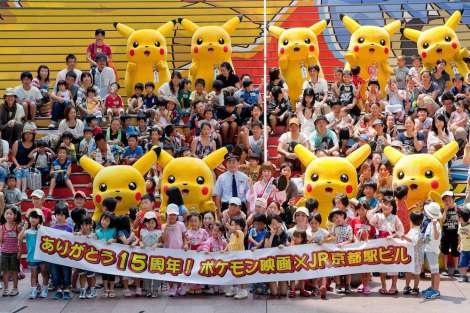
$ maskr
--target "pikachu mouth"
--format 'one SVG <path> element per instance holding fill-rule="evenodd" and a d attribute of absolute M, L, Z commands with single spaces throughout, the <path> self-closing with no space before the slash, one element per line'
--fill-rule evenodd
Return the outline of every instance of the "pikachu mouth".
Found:
<path fill-rule="evenodd" d="M 146 57 L 150 56 L 151 52 L 150 54 L 150 51 L 146 50 L 145 52 L 144 50 L 144 54 Z"/>
<path fill-rule="evenodd" d="M 214 48 L 208 48 L 208 52 L 214 52 Z"/>
<path fill-rule="evenodd" d="M 374 52 L 375 54 L 375 48 L 369 48 L 369 53 L 373 54 Z"/>
<path fill-rule="evenodd" d="M 325 192 L 330 193 L 334 192 L 333 191 L 333 188 L 329 187 L 326 187 L 325 190 Z"/>
<path fill-rule="evenodd" d="M 438 48 L 437 50 L 436 48 L 436 52 L 440 54 L 441 53 L 443 52 L 442 48 Z"/>
<path fill-rule="evenodd" d="M 292 50 L 295 52 L 299 52 L 300 50 L 300 48 L 298 47 L 296 47 Z"/>
<path fill-rule="evenodd" d="M 412 184 L 409 186 L 412 191 L 414 191 L 418 189 L 418 185 L 416 184 Z"/>
<path fill-rule="evenodd" d="M 114 198 L 119 202 L 122 201 L 122 197 L 120 196 L 118 196 Z"/>
<path fill-rule="evenodd" d="M 189 195 L 189 190 L 188 189 L 184 189 L 182 190 L 181 191 L 182 195 L 185 196 Z"/>

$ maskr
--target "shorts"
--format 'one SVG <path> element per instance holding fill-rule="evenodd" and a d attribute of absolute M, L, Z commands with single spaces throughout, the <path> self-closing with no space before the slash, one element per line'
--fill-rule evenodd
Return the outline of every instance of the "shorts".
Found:
<path fill-rule="evenodd" d="M 18 254 L 16 253 L 2 253 L 1 256 L 0 269 L 1 271 L 10 272 L 19 272 L 20 270 L 20 262 L 18 258 Z"/>
<path fill-rule="evenodd" d="M 90 271 L 82 270 L 78 270 L 78 275 L 80 276 L 84 275 L 88 278 L 94 277 L 95 275 L 95 273 Z"/>
<path fill-rule="evenodd" d="M 414 253 L 415 255 L 414 266 L 414 270 L 413 274 L 418 275 L 420 275 L 422 270 L 422 266 L 424 262 L 424 252 L 422 246 L 421 247 L 421 248 L 415 249 Z"/>
<path fill-rule="evenodd" d="M 113 275 L 106 274 L 102 274 L 102 280 L 105 281 L 114 282 L 115 280 L 115 276 Z"/>
<path fill-rule="evenodd" d="M 429 270 L 431 274 L 438 274 L 439 272 L 439 255 L 438 253 L 430 252 L 425 252 L 425 258 L 427 259 Z"/>
<path fill-rule="evenodd" d="M 460 253 L 458 249 L 458 241 L 459 241 L 457 232 L 443 232 L 443 235 L 441 241 L 440 250 L 441 248 L 441 253 L 445 255 L 450 255 L 453 257 L 459 257 Z"/>
<path fill-rule="evenodd" d="M 460 254 L 459 268 L 468 268 L 470 265 L 470 251 L 461 251 Z"/>
<path fill-rule="evenodd" d="M 60 173 L 55 173 L 53 174 L 53 178 L 57 180 L 56 181 L 57 186 L 65 186 L 66 181 L 68 178 L 67 174 L 66 174 L 63 172 L 58 172 Z"/>
<path fill-rule="evenodd" d="M 25 178 L 27 178 L 29 174 L 29 168 L 15 168 L 14 171 L 15 176 L 17 180 Z"/>
<path fill-rule="evenodd" d="M 47 263 L 42 261 L 38 261 L 36 262 L 28 262 L 28 267 L 32 269 L 36 269 L 40 267 L 42 265 Z"/>
<path fill-rule="evenodd" d="M 5 181 L 8 174 L 8 173 L 7 169 L 0 165 L 0 181 L 4 181 L 3 182 Z"/>

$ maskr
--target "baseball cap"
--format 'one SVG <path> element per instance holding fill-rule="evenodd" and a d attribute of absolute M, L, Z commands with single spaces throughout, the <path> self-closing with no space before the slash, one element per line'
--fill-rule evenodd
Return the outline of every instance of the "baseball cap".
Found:
<path fill-rule="evenodd" d="M 446 191 L 441 195 L 441 199 L 442 199 L 447 196 L 453 197 L 454 195 L 454 193 L 452 191 L 448 190 Z"/>
<path fill-rule="evenodd" d="M 144 215 L 144 220 L 156 219 L 157 217 L 155 212 L 153 211 L 148 211 L 150 212 L 146 212 Z"/>
<path fill-rule="evenodd" d="M 225 156 L 225 160 L 237 160 L 237 161 L 239 160 L 239 156 L 235 154 L 231 153 L 230 153 Z"/>
<path fill-rule="evenodd" d="M 166 212 L 167 215 L 179 215 L 179 209 L 177 205 L 173 203 L 169 204 L 168 204 Z"/>
<path fill-rule="evenodd" d="M 263 198 L 257 198 L 255 202 L 255 206 L 260 206 L 258 207 L 266 208 L 267 206 L 267 200 Z"/>
<path fill-rule="evenodd" d="M 369 136 L 366 134 L 362 134 L 359 136 L 359 140 L 363 141 L 367 141 L 369 140 Z"/>
<path fill-rule="evenodd" d="M 298 213 L 302 213 L 306 215 L 307 217 L 309 216 L 309 212 L 307 208 L 305 207 L 298 207 L 295 212 L 293 216 L 294 216 L 295 219 L 295 217 Z"/>
<path fill-rule="evenodd" d="M 74 194 L 74 198 L 80 197 L 85 198 L 86 198 L 86 194 L 82 191 L 76 191 Z"/>
<path fill-rule="evenodd" d="M 229 204 L 234 204 L 238 206 L 242 205 L 241 204 L 241 202 L 240 198 L 236 197 L 231 197 L 229 201 Z"/>
<path fill-rule="evenodd" d="M 374 126 L 379 125 L 384 125 L 383 121 L 380 119 L 376 119 L 373 123 L 372 125 Z"/>
<path fill-rule="evenodd" d="M 33 133 L 35 132 L 37 128 L 35 124 L 31 123 L 26 123 L 23 128 L 23 133 L 27 133 L 29 132 Z"/>
<path fill-rule="evenodd" d="M 43 190 L 39 189 L 37 189 L 32 192 L 31 197 L 35 197 L 40 199 L 44 198 L 45 194 Z"/>

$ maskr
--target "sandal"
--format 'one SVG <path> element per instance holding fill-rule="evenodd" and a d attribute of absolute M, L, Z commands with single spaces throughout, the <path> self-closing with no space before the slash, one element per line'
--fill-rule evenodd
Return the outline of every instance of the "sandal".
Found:
<path fill-rule="evenodd" d="M 296 296 L 296 291 L 295 289 L 291 289 L 288 294 L 288 297 L 291 298 L 295 298 Z"/>
<path fill-rule="evenodd" d="M 109 291 L 108 296 L 110 298 L 116 298 L 116 295 L 114 291 Z"/>
<path fill-rule="evenodd" d="M 396 289 L 389 289 L 387 293 L 389 295 L 396 295 L 398 294 L 398 290 Z"/>
<path fill-rule="evenodd" d="M 109 296 L 109 290 L 104 290 L 102 296 L 104 298 L 108 298 Z"/>
<path fill-rule="evenodd" d="M 388 295 L 388 291 L 385 289 L 381 288 L 380 290 L 379 288 L 379 293 L 383 295 Z"/>
<path fill-rule="evenodd" d="M 310 294 L 312 293 L 304 289 L 301 289 L 299 294 L 300 294 L 301 297 L 311 297 L 312 294 Z"/>

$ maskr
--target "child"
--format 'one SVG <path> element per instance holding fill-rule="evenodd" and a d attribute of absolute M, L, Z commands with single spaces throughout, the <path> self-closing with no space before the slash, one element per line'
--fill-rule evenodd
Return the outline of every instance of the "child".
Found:
<path fill-rule="evenodd" d="M 255 215 L 260 214 L 267 216 L 267 203 L 266 199 L 262 198 L 257 198 L 254 203 L 254 212 L 251 214 L 249 216 L 247 220 L 247 227 L 251 228 Z"/>
<path fill-rule="evenodd" d="M 19 248 L 20 244 L 19 237 L 19 225 L 21 222 L 21 214 L 18 208 L 14 206 L 8 206 L 5 210 L 0 219 L 0 236 L 1 256 L 0 269 L 3 274 L 3 296 L 16 296 L 19 294 L 18 289 L 18 273 L 20 270 L 20 256 L 21 252 Z M 13 282 L 13 287 L 9 292 L 9 282 L 11 278 Z"/>
<path fill-rule="evenodd" d="M 135 114 L 139 112 L 142 108 L 143 104 L 143 96 L 144 84 L 140 83 L 136 83 L 134 87 L 134 94 L 129 98 L 128 99 L 128 113 L 131 114 Z"/>
<path fill-rule="evenodd" d="M 22 195 L 20 190 L 16 187 L 17 183 L 15 175 L 11 174 L 7 176 L 6 184 L 7 186 L 8 187 L 3 189 L 4 196 L 5 206 L 19 206 L 22 200 L 23 200 Z"/>
<path fill-rule="evenodd" d="M 42 212 L 43 220 L 44 221 L 40 224 L 46 226 L 50 226 L 50 225 L 52 221 L 52 213 L 50 209 L 44 206 L 45 194 L 43 190 L 39 189 L 35 190 L 31 193 L 31 198 L 33 206 L 31 210 L 28 210 L 27 214 L 28 216 L 29 212 L 35 209 L 40 209 Z"/>
<path fill-rule="evenodd" d="M 166 210 L 167 218 L 167 222 L 164 227 L 163 232 L 162 239 L 164 248 L 175 249 L 181 249 L 188 250 L 188 244 L 185 236 L 186 230 L 185 223 L 178 221 L 179 209 L 177 205 L 172 203 L 168 205 Z M 177 295 L 184 296 L 186 293 L 186 286 L 180 283 L 169 283 L 169 289 L 168 294 L 171 298 Z"/>
<path fill-rule="evenodd" d="M 468 205 L 458 211 L 459 228 L 458 233 L 459 233 L 460 251 L 460 259 L 459 268 L 461 276 L 458 282 L 468 282 L 467 270 L 470 264 L 470 222 L 469 224 L 470 217 L 470 211 Z"/>
<path fill-rule="evenodd" d="M 189 99 L 190 99 L 191 106 L 192 105 L 196 102 L 200 101 L 205 102 L 207 101 L 207 94 L 205 90 L 205 83 L 204 79 L 199 78 L 195 80 L 195 89 L 191 94 Z"/>
<path fill-rule="evenodd" d="M 360 115 L 360 109 L 358 109 L 356 105 L 355 90 L 354 85 L 351 80 L 352 79 L 351 72 L 347 70 L 343 72 L 343 82 L 340 86 L 337 92 L 337 95 L 341 104 L 342 108 L 349 112 L 352 116 L 357 117 Z"/>
<path fill-rule="evenodd" d="M 272 248 L 277 247 L 281 249 L 288 244 L 288 235 L 284 229 L 283 222 L 282 218 L 278 215 L 270 215 L 268 219 L 269 229 L 265 237 L 264 244 L 264 248 Z M 279 282 L 270 282 L 269 285 L 270 293 L 272 298 L 279 298 L 287 296 L 287 281 L 281 281 Z"/>
<path fill-rule="evenodd" d="M 98 126 L 98 120 L 96 116 L 94 115 L 87 115 L 85 120 L 86 122 L 85 128 L 86 127 L 92 128 L 91 129 L 94 137 L 95 136 L 98 134 L 100 134 L 103 132 L 101 127 Z"/>
<path fill-rule="evenodd" d="M 131 229 L 131 224 L 129 216 L 125 215 L 115 217 L 116 233 L 117 242 L 124 245 L 135 246 L 138 241 L 134 233 Z M 129 281 L 127 277 L 122 277 L 122 282 L 124 290 L 123 293 L 125 297 L 130 297 L 131 293 L 129 289 Z M 140 280 L 138 280 L 136 284 L 136 296 L 142 296 L 142 291 L 140 287 Z"/>
<path fill-rule="evenodd" d="M 88 126 L 84 128 L 84 136 L 82 140 L 80 141 L 78 155 L 78 159 L 82 156 L 90 156 L 92 152 L 96 149 L 96 144 L 93 135 L 93 129 Z"/>
<path fill-rule="evenodd" d="M 224 84 L 222 81 L 218 80 L 214 80 L 212 84 L 212 90 L 208 95 L 208 107 L 212 110 L 216 110 L 217 107 L 224 106 L 224 91 L 223 93 Z"/>
<path fill-rule="evenodd" d="M 105 100 L 105 107 L 107 116 L 109 121 L 111 121 L 113 116 L 115 116 L 120 117 L 124 112 L 123 102 L 122 99 L 118 93 L 120 87 L 118 83 L 116 82 L 115 82 L 110 85 L 109 93 L 106 97 Z"/>
<path fill-rule="evenodd" d="M 201 228 L 201 216 L 197 213 L 191 213 L 187 218 L 187 222 L 188 228 L 185 234 L 186 240 L 188 243 L 190 250 L 199 250 L 200 246 L 209 238 L 209 236 L 205 229 Z M 191 284 L 189 292 L 191 294 L 202 294 L 202 285 L 195 284 Z"/>
<path fill-rule="evenodd" d="M 59 80 L 57 84 L 57 86 L 56 97 L 61 98 L 66 107 L 72 105 L 73 105 L 73 98 L 70 90 L 67 89 L 67 85 L 65 80 Z"/>
<path fill-rule="evenodd" d="M 406 273 L 405 278 L 405 286 L 403 292 L 404 295 L 419 295 L 419 286 L 420 276 L 422 268 L 424 256 L 423 245 L 423 240 L 420 228 L 423 221 L 424 217 L 423 213 L 419 212 L 411 212 L 409 216 L 412 226 L 408 233 L 401 238 L 414 244 L 414 257 L 415 255 L 414 264 L 414 271 L 411 273 Z M 410 287 L 410 283 L 413 278 L 413 288 Z"/>
<path fill-rule="evenodd" d="M 228 229 L 229 223 L 231 223 L 232 218 L 238 216 L 243 218 L 243 220 L 246 220 L 246 216 L 244 212 L 241 209 L 241 200 L 237 197 L 231 197 L 229 200 L 229 204 L 228 209 L 222 212 L 222 216 L 221 221 Z"/>
<path fill-rule="evenodd" d="M 44 221 L 44 217 L 41 209 L 32 209 L 27 216 L 29 221 L 30 222 L 26 222 L 19 236 L 19 241 L 21 242 L 25 239 L 26 241 L 28 266 L 31 271 L 31 290 L 30 299 L 36 299 L 40 291 L 40 298 L 47 298 L 48 294 L 49 275 L 46 262 L 35 260 L 34 256 L 37 238 L 37 233 Z M 43 280 L 42 287 L 38 281 L 38 274 L 40 272 Z"/>
<path fill-rule="evenodd" d="M 37 143 L 37 147 L 31 151 L 28 157 L 33 160 L 32 167 L 37 170 L 41 173 L 41 181 L 44 182 L 48 181 L 49 174 L 52 161 L 55 157 L 55 154 L 52 149 L 49 148 L 47 144 L 44 140 L 39 140 Z"/>
<path fill-rule="evenodd" d="M 132 134 L 128 136 L 128 146 L 124 148 L 124 149 L 121 155 L 121 159 L 124 164 L 131 165 L 137 161 L 144 154 L 143 151 L 142 147 L 138 145 L 138 137 L 136 134 Z"/>
<path fill-rule="evenodd" d="M 328 239 L 329 235 L 328 231 L 321 227 L 322 219 L 321 214 L 317 213 L 312 213 L 309 217 L 309 223 L 311 228 L 311 232 L 312 238 L 308 243 L 314 243 L 320 245 L 324 243 Z M 323 277 L 315 280 L 315 285 L 314 289 L 318 289 L 321 299 L 326 299 L 327 285 L 327 278 Z M 319 284 L 321 284 L 319 288 L 318 287 Z"/>
<path fill-rule="evenodd" d="M 266 226 L 267 222 L 267 218 L 266 214 L 260 213 L 255 213 L 253 219 L 253 226 L 249 229 L 248 236 L 248 249 L 252 250 L 257 249 L 263 247 L 265 238 L 267 234 Z"/>
<path fill-rule="evenodd" d="M 101 216 L 99 222 L 99 226 L 96 227 L 96 238 L 105 242 L 108 244 L 116 243 L 116 237 L 115 218 L 114 214 L 106 210 Z M 115 298 L 114 286 L 115 276 L 107 274 L 102 274 L 102 278 L 104 287 L 103 298 Z"/>
<path fill-rule="evenodd" d="M 163 99 L 159 98 L 154 92 L 155 90 L 155 86 L 153 82 L 147 82 L 145 85 L 145 90 L 146 94 L 143 98 L 143 108 L 145 113 L 153 118 L 154 115 L 157 107 L 161 105 Z"/>
<path fill-rule="evenodd" d="M 62 135 L 59 141 L 59 147 L 65 147 L 67 156 L 67 160 L 68 159 L 73 162 L 77 162 L 77 156 L 76 151 L 75 144 L 72 142 L 73 138 L 72 134 L 68 131 L 65 131 Z"/>
<path fill-rule="evenodd" d="M 154 249 L 163 245 L 161 244 L 162 238 L 162 234 L 160 222 L 155 212 L 149 211 L 145 213 L 143 220 L 144 228 L 140 229 L 139 237 L 140 237 L 139 243 L 141 248 L 149 248 Z M 143 286 L 146 291 L 146 296 L 154 298 L 158 296 L 158 290 L 160 286 L 160 282 L 156 280 L 143 279 Z M 136 296 L 142 293 L 141 287 L 136 287 Z M 126 289 L 124 293 L 126 296 Z"/>
<path fill-rule="evenodd" d="M 369 207 L 372 209 L 376 208 L 379 202 L 375 195 L 377 191 L 377 183 L 376 183 L 372 181 L 366 181 L 363 185 L 363 192 L 364 196 L 360 198 L 359 199 L 360 202 L 364 202 L 368 203 Z"/>
<path fill-rule="evenodd" d="M 333 239 L 338 247 L 342 247 L 353 242 L 354 240 L 352 227 L 346 223 L 347 216 L 345 211 L 335 208 L 329 213 L 328 218 L 329 222 L 333 223 L 331 231 L 332 240 Z M 337 293 L 351 294 L 351 283 L 352 275 L 345 275 L 343 276 L 335 276 L 335 288 Z M 341 290 L 340 284 L 344 277 L 345 283 Z"/>
<path fill-rule="evenodd" d="M 178 93 L 178 100 L 181 105 L 181 107 L 183 114 L 187 115 L 191 112 L 191 108 L 194 106 L 191 103 L 190 99 L 191 93 L 191 81 L 186 78 L 183 78 L 180 83 L 180 87 Z"/>
<path fill-rule="evenodd" d="M 461 100 L 462 101 L 456 101 L 455 104 L 456 109 L 455 111 L 451 113 L 450 118 L 448 122 L 449 128 L 450 131 L 455 134 L 456 130 L 461 127 L 465 128 L 467 124 L 468 120 L 468 115 L 466 111 L 465 110 L 465 106 L 466 102 Z"/>
<path fill-rule="evenodd" d="M 209 235 L 211 232 L 211 226 L 215 221 L 215 215 L 213 211 L 208 211 L 210 212 L 205 213 L 203 217 L 203 223 L 202 228 L 206 230 Z"/>
<path fill-rule="evenodd" d="M 101 101 L 97 95 L 96 89 L 92 87 L 88 87 L 86 91 L 86 115 L 92 115 L 100 119 L 102 118 L 102 110 Z"/>
<path fill-rule="evenodd" d="M 454 193 L 451 191 L 445 191 L 441 196 L 444 206 L 443 210 L 442 227 L 442 235 L 440 249 L 441 252 L 445 257 L 447 265 L 447 272 L 449 277 L 452 277 L 459 272 L 456 270 L 459 260 L 459 255 L 460 255 L 458 247 L 459 242 L 458 235 L 458 227 L 459 225 L 457 211 L 458 211 L 454 200 Z"/>
<path fill-rule="evenodd" d="M 236 216 L 231 218 L 230 225 L 227 224 L 228 233 L 230 234 L 229 241 L 227 245 L 223 251 L 245 251 L 244 238 L 244 232 L 246 225 L 245 219 L 240 216 Z M 236 299 L 246 299 L 248 296 L 248 290 L 242 285 L 232 285 L 226 290 L 225 295 L 227 297 L 233 297 Z"/>
<path fill-rule="evenodd" d="M 75 190 L 73 185 L 70 179 L 71 169 L 71 161 L 67 159 L 67 152 L 66 148 L 62 146 L 58 148 L 57 159 L 52 162 L 52 166 L 50 174 L 52 178 L 51 179 L 49 191 L 48 199 L 53 199 L 53 192 L 56 186 L 60 186 L 65 185 L 68 187 L 72 194 L 75 194 Z"/>
<path fill-rule="evenodd" d="M 394 198 L 389 196 L 385 196 L 382 201 L 380 201 L 377 207 L 367 212 L 367 218 L 372 226 L 376 227 L 378 232 L 378 238 L 400 238 L 404 233 L 403 225 L 400 220 L 396 215 L 396 204 Z M 397 277 L 396 273 L 392 275 L 392 284 L 389 290 L 386 289 L 386 273 L 380 273 L 381 283 L 381 288 L 379 289 L 379 293 L 385 295 L 396 295 L 398 292 L 396 284 L 397 284 Z"/>
<path fill-rule="evenodd" d="M 71 299 L 70 287 L 71 285 L 71 268 L 66 266 L 55 264 L 50 264 L 50 268 L 49 270 L 52 277 L 52 283 L 55 289 L 56 287 L 56 292 L 53 298 L 55 300 L 65 299 L 66 301 Z M 68 206 L 66 202 L 61 201 L 56 203 L 54 210 L 54 213 L 56 221 L 55 225 L 51 228 L 71 233 L 74 231 L 67 222 L 67 218 L 69 217 L 69 211 Z"/>
<path fill-rule="evenodd" d="M 142 198 L 140 202 L 140 209 L 137 214 L 134 222 L 133 227 L 136 232 L 136 234 L 139 234 L 141 229 L 145 226 L 144 220 L 145 218 L 145 214 L 152 211 L 156 213 L 157 225 L 157 229 L 161 229 L 161 218 L 160 214 L 154 211 L 155 201 L 155 199 L 153 195 L 149 194 L 145 194 Z"/>
<path fill-rule="evenodd" d="M 425 299 L 435 299 L 440 297 L 439 286 L 440 282 L 439 261 L 441 234 L 441 226 L 439 221 L 442 218 L 441 209 L 438 203 L 434 202 L 430 202 L 429 204 L 424 205 L 424 211 L 426 218 L 428 221 L 424 233 L 424 253 L 428 263 L 429 269 L 431 273 L 431 287 L 422 292 Z"/>
<path fill-rule="evenodd" d="M 79 299 L 92 299 L 96 298 L 96 280 L 95 273 L 88 271 L 82 270 L 78 270 L 78 275 L 80 282 L 80 292 Z M 78 236 L 82 236 L 88 239 L 94 239 L 95 235 L 93 232 L 93 222 L 91 216 L 85 215 L 87 216 L 81 216 L 81 219 L 79 223 L 79 231 L 74 234 Z M 88 288 L 85 287 L 88 286 Z"/>
<path fill-rule="evenodd" d="M 299 293 L 301 297 L 310 297 L 311 293 L 305 289 L 305 283 L 304 279 L 299 281 L 291 281 L 290 284 L 290 288 L 288 296 L 290 298 L 294 298 L 297 296 L 296 293 L 296 284 L 300 289 L 300 293 Z M 308 242 L 307 237 L 307 233 L 304 231 L 299 231 L 297 230 L 293 232 L 292 236 L 291 245 L 302 245 L 307 243 Z"/>

